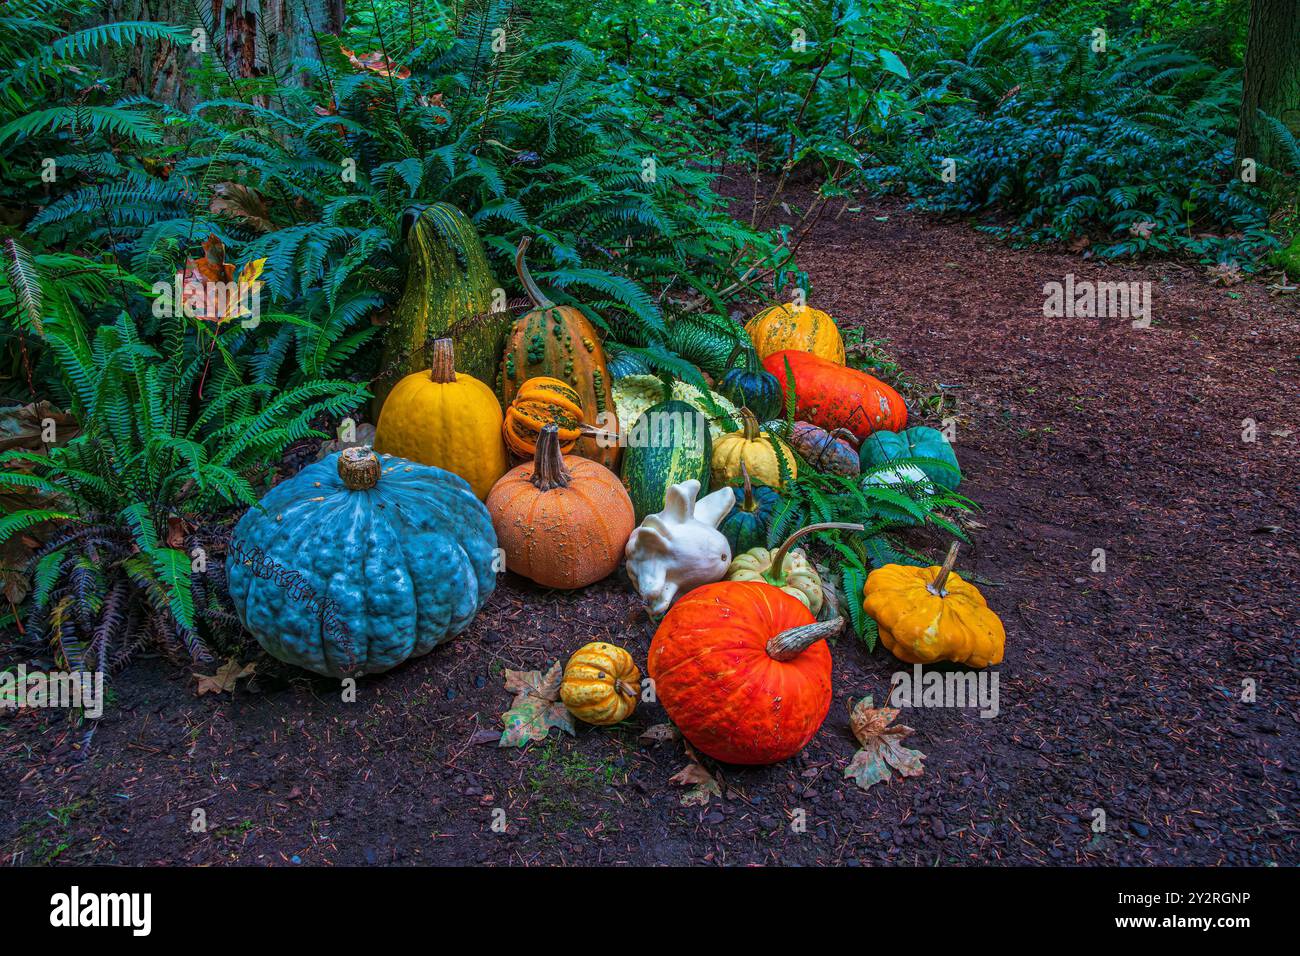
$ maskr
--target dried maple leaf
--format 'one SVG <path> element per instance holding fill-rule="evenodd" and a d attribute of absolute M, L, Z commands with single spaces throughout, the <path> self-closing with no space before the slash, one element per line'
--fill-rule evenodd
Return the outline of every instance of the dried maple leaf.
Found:
<path fill-rule="evenodd" d="M 216 693 L 233 692 L 236 682 L 243 677 L 251 676 L 256 671 L 256 664 L 252 663 L 240 665 L 233 656 L 225 664 L 218 668 L 215 675 L 205 675 L 196 673 L 192 675 L 198 678 L 197 696 L 210 692 Z"/>
<path fill-rule="evenodd" d="M 1145 239 L 1150 238 L 1157 223 L 1150 221 L 1136 221 L 1129 226 L 1130 235 L 1139 238 Z"/>
<path fill-rule="evenodd" d="M 1207 272 L 1211 279 L 1212 284 L 1226 286 L 1234 285 L 1243 282 L 1245 277 L 1239 265 L 1235 263 L 1220 262 L 1213 266 L 1208 268 Z"/>
<path fill-rule="evenodd" d="M 180 279 L 183 302 L 187 312 L 202 320 L 219 323 L 252 314 L 243 304 L 259 284 L 258 279 L 266 262 L 265 258 L 250 261 L 236 274 L 235 265 L 226 262 L 224 244 L 214 233 L 203 243 L 204 257 L 200 259 L 188 259 Z M 230 287 L 232 283 L 237 287 L 232 295 Z"/>
<path fill-rule="evenodd" d="M 516 694 L 510 709 L 502 714 L 503 730 L 498 745 L 523 747 L 532 741 L 545 739 L 552 727 L 576 736 L 572 717 L 559 698 L 563 670 L 558 659 L 544 676 L 538 671 L 522 671 L 504 670 L 505 689 Z"/>
<path fill-rule="evenodd" d="M 410 78 L 411 72 L 408 68 L 398 66 L 380 51 L 376 51 L 366 54 L 358 55 L 348 48 L 340 46 L 341 51 L 354 66 L 374 72 L 381 76 L 399 79 Z"/>
<path fill-rule="evenodd" d="M 689 763 L 669 779 L 669 784 L 691 788 L 679 799 L 682 806 L 696 805 L 705 807 L 713 796 L 722 797 L 721 787 L 715 777 L 702 765 L 693 747 L 687 742 L 685 748 Z"/>
<path fill-rule="evenodd" d="M 274 228 L 265 201 L 256 191 L 240 184 L 229 182 L 217 183 L 213 188 L 213 197 L 210 202 L 209 211 L 215 214 L 224 214 L 243 221 L 253 230 L 259 232 L 268 232 Z"/>
<path fill-rule="evenodd" d="M 906 725 L 888 726 L 900 714 L 897 708 L 874 708 L 872 696 L 868 695 L 857 703 L 851 713 L 850 721 L 853 732 L 861 745 L 844 772 L 844 776 L 852 779 L 861 788 L 866 790 L 876 783 L 891 778 L 890 766 L 903 777 L 921 776 L 924 769 L 921 762 L 925 754 L 902 746 L 901 740 L 915 731 Z"/>
<path fill-rule="evenodd" d="M 672 723 L 662 723 L 651 726 L 641 733 L 638 738 L 639 743 L 649 745 L 676 740 L 680 738 L 680 732 Z"/>

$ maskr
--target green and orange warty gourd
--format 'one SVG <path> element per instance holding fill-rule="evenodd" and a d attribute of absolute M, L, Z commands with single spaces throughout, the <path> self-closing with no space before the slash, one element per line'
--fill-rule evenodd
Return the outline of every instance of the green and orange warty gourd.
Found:
<path fill-rule="evenodd" d="M 520 280 L 535 308 L 515 322 L 505 346 L 500 373 L 500 390 L 503 404 L 510 405 L 526 381 L 539 376 L 558 379 L 569 385 L 579 395 L 585 424 L 617 434 L 619 424 L 611 392 L 612 382 L 598 334 L 581 310 L 572 306 L 557 306 L 542 294 L 526 268 L 525 255 L 531 239 L 521 239 L 516 255 L 516 266 Z M 573 453 L 600 463 L 610 470 L 617 471 L 621 450 L 616 443 L 603 441 L 591 434 L 577 440 Z"/>
<path fill-rule="evenodd" d="M 513 454 L 530 459 L 535 453 L 536 442 L 541 429 L 548 424 L 556 424 L 563 454 L 570 453 L 582 433 L 583 417 L 580 398 L 572 387 L 556 378 L 538 377 L 526 381 L 505 411 L 503 433 L 507 447 Z"/>
<path fill-rule="evenodd" d="M 806 306 L 790 304 L 769 307 L 754 317 L 745 327 L 759 357 L 764 360 L 774 353 L 784 350 L 798 350 L 813 354 L 839 365 L 844 366 L 846 355 L 841 335 L 833 319 L 825 312 Z"/>
<path fill-rule="evenodd" d="M 509 466 L 502 434 L 503 413 L 490 387 L 469 375 L 455 370 L 454 345 L 449 337 L 433 342 L 430 369 L 405 376 L 394 387 L 384 403 L 375 432 L 374 450 L 443 469 L 463 477 L 482 501 Z"/>
<path fill-rule="evenodd" d="M 594 642 L 586 645 L 573 654 L 565 667 L 560 692 L 564 705 L 574 716 L 588 724 L 606 726 L 618 723 L 628 718 L 635 710 L 640 692 L 640 672 L 629 653 L 623 648 L 604 642 Z"/>
<path fill-rule="evenodd" d="M 565 589 L 582 588 L 616 571 L 635 524 L 632 501 L 616 475 L 590 459 L 562 455 L 556 425 L 545 425 L 538 438 L 534 461 L 514 468 L 498 481 L 487 498 L 487 506 L 509 569 L 546 587 Z"/>
<path fill-rule="evenodd" d="M 696 588 L 678 601 L 660 623 L 651 644 L 647 666 L 658 697 L 672 721 L 698 750 L 716 759 L 735 764 L 769 764 L 789 758 L 806 746 L 825 720 L 831 701 L 831 655 L 823 639 L 842 629 L 843 619 L 817 623 L 805 604 L 768 583 L 722 581 Z"/>
<path fill-rule="evenodd" d="M 926 664 L 947 661 L 979 668 L 1002 662 L 1005 644 L 1005 631 L 1002 623 L 978 590 L 953 571 L 959 545 L 955 541 L 950 548 L 943 565 L 923 568 L 903 565 L 886 565 L 871 571 L 864 586 L 864 609 L 877 623 L 881 642 L 899 659 L 905 662 Z"/>

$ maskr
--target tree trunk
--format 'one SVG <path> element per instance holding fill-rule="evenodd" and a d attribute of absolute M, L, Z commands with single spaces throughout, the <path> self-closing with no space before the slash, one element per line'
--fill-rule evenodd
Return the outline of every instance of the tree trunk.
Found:
<path fill-rule="evenodd" d="M 167 44 L 139 44 L 127 54 L 124 91 L 129 94 L 141 94 L 183 109 L 190 106 L 203 94 L 189 86 L 189 72 L 206 60 L 222 74 L 237 77 L 278 76 L 286 85 L 301 82 L 290 66 L 295 57 L 317 57 L 316 37 L 338 32 L 343 20 L 343 0 L 108 0 L 104 7 L 106 21 L 148 20 L 179 25 L 188 30 L 203 30 L 194 45 L 205 48 L 201 50 Z"/>
<path fill-rule="evenodd" d="M 1244 62 L 1243 97 L 1238 127 L 1236 156 L 1239 169 L 1241 159 L 1251 158 L 1265 165 L 1275 165 L 1279 157 L 1278 143 L 1264 125 L 1257 111 L 1262 111 L 1278 119 L 1294 133 L 1300 136 L 1300 0 L 1251 0 L 1246 53 Z"/>

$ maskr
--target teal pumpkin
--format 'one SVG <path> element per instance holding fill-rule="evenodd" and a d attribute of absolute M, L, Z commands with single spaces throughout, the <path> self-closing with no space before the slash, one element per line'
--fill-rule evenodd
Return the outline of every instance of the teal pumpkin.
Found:
<path fill-rule="evenodd" d="M 632 502 L 638 524 L 647 516 L 664 510 L 667 488 L 690 479 L 699 480 L 702 494 L 709 486 L 712 445 L 707 419 L 696 407 L 679 400 L 668 400 L 653 405 L 640 415 L 625 434 L 628 443 L 623 457 L 622 480 Z"/>
<path fill-rule="evenodd" d="M 496 587 L 494 564 L 497 541 L 489 513 L 462 478 L 441 469 L 355 447 L 326 457 L 273 488 L 235 527 L 227 560 L 228 587 L 240 621 L 272 657 L 329 677 L 380 673 L 425 653 L 466 629 Z"/>
<path fill-rule="evenodd" d="M 649 363 L 625 346 L 617 343 L 607 341 L 604 346 L 606 357 L 606 365 L 613 381 L 632 375 L 653 375 L 653 370 Z"/>
<path fill-rule="evenodd" d="M 873 432 L 864 439 L 860 448 L 860 468 L 864 470 L 900 458 L 930 459 L 948 464 L 948 468 L 925 461 L 919 461 L 915 464 L 930 480 L 949 490 L 955 490 L 962 479 L 955 451 L 940 431 L 926 426 L 916 426 L 899 432 L 883 431 Z"/>
<path fill-rule="evenodd" d="M 779 381 L 775 376 L 761 368 L 738 367 L 727 371 L 716 390 L 739 408 L 748 407 L 760 421 L 780 418 L 784 405 L 784 398 Z"/>
<path fill-rule="evenodd" d="M 767 547 L 770 527 L 773 519 L 783 500 L 779 493 L 771 487 L 752 483 L 742 463 L 743 486 L 732 489 L 736 497 L 736 504 L 719 526 L 719 531 L 728 539 L 733 557 L 739 555 L 753 548 Z"/>

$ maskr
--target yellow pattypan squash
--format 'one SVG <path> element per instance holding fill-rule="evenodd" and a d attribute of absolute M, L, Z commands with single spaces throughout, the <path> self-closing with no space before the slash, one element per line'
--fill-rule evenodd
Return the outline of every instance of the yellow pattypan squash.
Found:
<path fill-rule="evenodd" d="M 899 565 L 886 565 L 871 572 L 864 586 L 864 609 L 877 623 L 881 641 L 899 659 L 908 663 L 928 663 L 948 661 L 979 668 L 1003 662 L 1005 630 L 999 618 L 988 606 L 978 589 L 953 572 L 958 546 L 954 541 L 942 566 L 918 567 Z"/>

